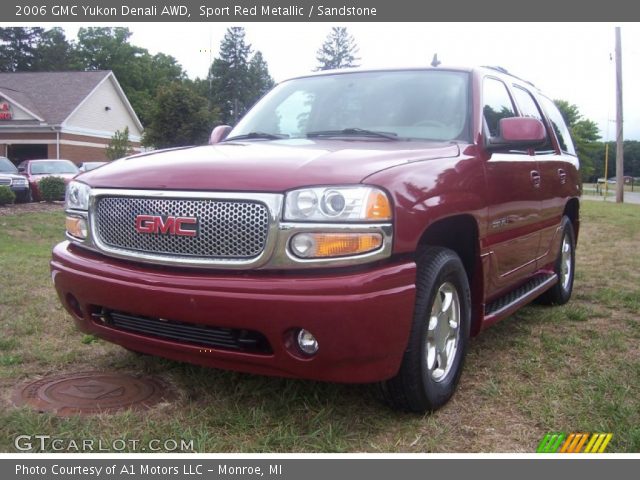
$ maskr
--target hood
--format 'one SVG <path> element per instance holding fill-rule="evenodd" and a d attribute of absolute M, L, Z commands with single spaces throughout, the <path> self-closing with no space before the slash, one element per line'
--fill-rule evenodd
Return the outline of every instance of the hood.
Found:
<path fill-rule="evenodd" d="M 275 141 L 232 142 L 206 146 L 167 150 L 125 158 L 104 166 L 99 169 L 81 174 L 78 178 L 93 187 L 114 188 L 277 192 L 310 185 L 351 184 L 359 183 L 372 174 L 388 168 L 410 162 L 459 156 L 459 147 L 454 144 L 419 142 L 396 142 L 385 140 L 318 140 L 292 139 Z"/>
<path fill-rule="evenodd" d="M 25 179 L 25 177 L 23 175 L 11 173 L 0 172 L 0 178 L 15 180 L 16 179 Z"/>

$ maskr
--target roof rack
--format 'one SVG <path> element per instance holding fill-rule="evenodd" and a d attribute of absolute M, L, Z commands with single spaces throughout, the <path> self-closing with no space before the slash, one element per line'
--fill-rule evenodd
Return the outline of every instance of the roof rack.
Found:
<path fill-rule="evenodd" d="M 481 67 L 497 71 L 503 74 L 505 74 L 517 79 L 530 85 L 533 87 L 538 88 L 533 83 L 529 81 L 515 75 L 511 73 L 506 69 L 504 67 L 498 66 L 483 66 Z"/>

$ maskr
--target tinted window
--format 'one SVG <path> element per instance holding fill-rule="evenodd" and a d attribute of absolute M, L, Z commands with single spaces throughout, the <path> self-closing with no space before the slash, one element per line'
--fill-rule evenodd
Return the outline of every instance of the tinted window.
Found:
<path fill-rule="evenodd" d="M 543 107 L 547 114 L 550 120 L 558 140 L 561 150 L 572 155 L 576 155 L 575 149 L 568 129 L 560 112 L 554 103 L 549 99 L 545 97 L 540 97 Z"/>
<path fill-rule="evenodd" d="M 545 123 L 544 119 L 538 106 L 531 93 L 520 87 L 514 86 L 513 90 L 514 97 L 519 109 L 521 116 L 535 118 Z M 536 153 L 541 154 L 550 154 L 555 153 L 552 146 L 550 138 L 548 138 L 544 145 L 535 149 Z"/>
<path fill-rule="evenodd" d="M 485 78 L 483 86 L 483 103 L 484 101 L 483 111 L 485 120 L 490 136 L 495 137 L 499 136 L 499 121 L 502 119 L 516 116 L 513 105 L 505 84 L 497 79 L 489 78 Z"/>
<path fill-rule="evenodd" d="M 469 140 L 469 98 L 468 73 L 443 70 L 439 71 L 414 70 L 348 73 L 307 77 L 283 82 L 263 98 L 234 128 L 229 137 L 256 132 L 274 133 L 290 138 L 304 138 L 309 132 L 336 131 L 355 128 L 391 133 L 401 138 L 439 140 Z"/>

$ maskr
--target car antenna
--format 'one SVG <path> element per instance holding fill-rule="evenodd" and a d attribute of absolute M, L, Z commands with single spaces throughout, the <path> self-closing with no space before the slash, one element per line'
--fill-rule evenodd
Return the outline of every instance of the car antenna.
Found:
<path fill-rule="evenodd" d="M 438 58 L 437 53 L 435 53 L 431 62 L 431 66 L 434 67 L 438 67 L 442 62 L 438 60 Z"/>

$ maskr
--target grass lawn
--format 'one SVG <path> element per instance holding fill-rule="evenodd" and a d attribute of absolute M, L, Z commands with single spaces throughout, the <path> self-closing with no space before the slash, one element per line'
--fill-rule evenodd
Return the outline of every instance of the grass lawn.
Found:
<path fill-rule="evenodd" d="M 473 339 L 458 392 L 447 406 L 432 415 L 420 416 L 393 412 L 380 402 L 373 387 L 365 385 L 341 385 L 263 377 L 207 369 L 152 357 L 140 357 L 119 347 L 79 333 L 59 303 L 51 283 L 48 264 L 51 247 L 63 238 L 64 217 L 61 211 L 0 216 L 0 436 L 0 452 L 14 452 L 13 439 L 18 435 L 46 435 L 66 439 L 97 439 L 109 444 L 115 439 L 186 439 L 197 452 L 534 452 L 542 436 L 549 432 L 613 432 L 608 452 L 640 452 L 640 206 L 584 201 L 573 300 L 564 307 L 529 306 Z M 177 389 L 177 399 L 143 412 L 137 411 L 89 417 L 60 418 L 11 405 L 11 396 L 17 384 L 46 375 L 92 370 L 121 371 L 157 375 Z"/>

